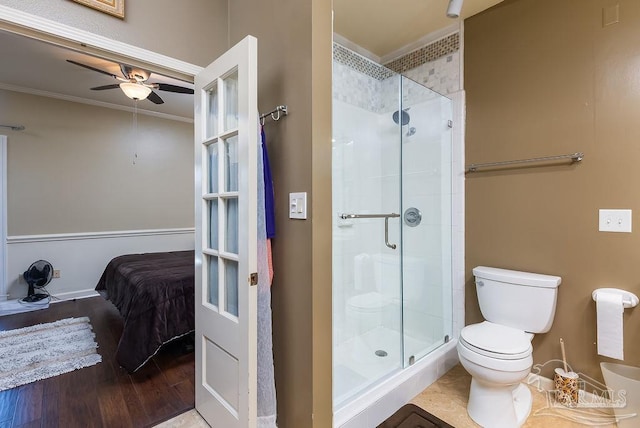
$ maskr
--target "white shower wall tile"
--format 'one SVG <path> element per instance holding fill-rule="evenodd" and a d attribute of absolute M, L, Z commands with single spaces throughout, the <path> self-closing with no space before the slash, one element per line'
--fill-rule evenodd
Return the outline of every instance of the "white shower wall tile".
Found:
<path fill-rule="evenodd" d="M 447 95 L 454 93 L 460 90 L 460 51 L 456 51 L 445 56 L 406 71 L 403 74 L 410 79 L 427 87 L 440 94 Z"/>

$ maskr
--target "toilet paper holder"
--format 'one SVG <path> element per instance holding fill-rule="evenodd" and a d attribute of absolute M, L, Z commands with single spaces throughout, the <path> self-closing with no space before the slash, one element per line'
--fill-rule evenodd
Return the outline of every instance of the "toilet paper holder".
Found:
<path fill-rule="evenodd" d="M 637 306 L 639 302 L 639 298 L 634 293 L 619 289 L 613 288 L 600 288 L 592 291 L 592 299 L 597 302 L 597 297 L 599 293 L 614 294 L 618 294 L 622 296 L 623 308 L 631 308 Z"/>

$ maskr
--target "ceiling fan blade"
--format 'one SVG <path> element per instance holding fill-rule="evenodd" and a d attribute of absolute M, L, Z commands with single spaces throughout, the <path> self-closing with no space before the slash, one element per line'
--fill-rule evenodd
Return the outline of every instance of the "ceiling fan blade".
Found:
<path fill-rule="evenodd" d="M 107 85 L 90 88 L 92 90 L 103 90 L 119 88 L 119 84 L 109 84 L 111 85 Z"/>
<path fill-rule="evenodd" d="M 156 93 L 152 91 L 147 98 L 149 100 L 156 104 L 163 104 L 164 102 L 160 96 Z"/>
<path fill-rule="evenodd" d="M 194 90 L 189 88 L 179 86 L 170 84 L 161 83 L 154 84 L 154 86 L 157 86 L 157 89 L 163 91 L 178 93 L 190 94 L 194 94 Z"/>
<path fill-rule="evenodd" d="M 119 79 L 119 77 L 109 72 L 84 64 L 71 60 L 66 59 L 66 61 L 75 65 L 86 68 L 90 70 L 98 72 L 112 77 L 116 79 Z"/>

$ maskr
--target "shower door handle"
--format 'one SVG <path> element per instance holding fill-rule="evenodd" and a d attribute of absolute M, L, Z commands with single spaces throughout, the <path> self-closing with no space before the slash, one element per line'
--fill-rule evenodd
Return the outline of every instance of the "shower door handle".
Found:
<path fill-rule="evenodd" d="M 349 214 L 343 213 L 338 216 L 342 219 L 363 219 L 380 218 L 384 218 L 385 222 L 385 245 L 389 248 L 394 249 L 398 248 L 396 244 L 392 244 L 389 242 L 388 225 L 389 218 L 397 218 L 401 215 L 396 213 L 382 214 Z"/>

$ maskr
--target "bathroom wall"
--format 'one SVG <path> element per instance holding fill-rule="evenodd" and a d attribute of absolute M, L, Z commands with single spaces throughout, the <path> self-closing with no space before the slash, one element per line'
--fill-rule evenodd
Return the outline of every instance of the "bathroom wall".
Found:
<path fill-rule="evenodd" d="M 640 67 L 638 61 L 640 57 L 640 2 L 633 0 L 508 0 L 465 21 L 465 87 L 467 94 L 466 163 L 495 161 L 584 152 L 584 161 L 578 164 L 516 169 L 468 174 L 466 178 L 466 293 L 467 324 L 481 320 L 471 273 L 473 266 L 484 265 L 558 275 L 562 277 L 555 320 L 550 332 L 534 337 L 534 364 L 561 357 L 559 339 L 565 339 L 568 361 L 576 371 L 601 379 L 599 362 L 609 360 L 596 353 L 596 313 L 591 291 L 600 287 L 618 287 L 640 294 L 640 234 L 638 228 L 640 201 L 636 187 L 640 180 L 640 121 Z M 601 207 L 633 209 L 634 233 L 598 233 L 598 211 Z M 640 325 L 640 311 L 636 309 L 624 311 L 625 364 L 640 366 L 640 342 L 636 339 Z M 619 4 L 619 23 L 604 24 L 603 9 L 613 10 Z"/>
<path fill-rule="evenodd" d="M 314 427 L 322 428 L 331 426 L 332 411 L 331 368 L 331 72 L 331 3 L 324 0 L 229 0 L 228 41 L 234 44 L 249 34 L 258 38 L 258 106 L 261 111 L 269 111 L 281 103 L 289 106 L 289 115 L 277 122 L 267 120 L 265 129 L 275 189 L 276 235 L 273 244 L 274 276 L 272 296 L 275 371 L 278 406 L 278 426 L 282 428 Z M 288 218 L 288 196 L 290 192 L 308 192 L 308 220 L 292 220 Z"/>

